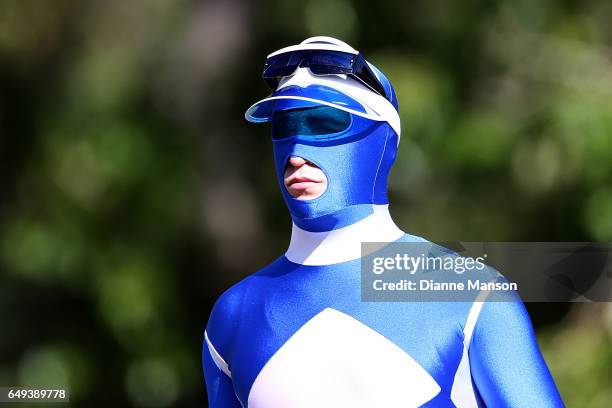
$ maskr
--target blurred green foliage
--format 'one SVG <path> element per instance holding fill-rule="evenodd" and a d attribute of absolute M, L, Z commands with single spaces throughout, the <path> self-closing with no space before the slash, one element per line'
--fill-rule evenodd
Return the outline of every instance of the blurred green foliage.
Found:
<path fill-rule="evenodd" d="M 223 289 L 282 253 L 288 239 L 290 221 L 277 189 L 266 126 L 250 126 L 241 118 L 245 109 L 268 91 L 259 76 L 265 54 L 311 35 L 335 35 L 353 44 L 390 77 L 399 97 L 403 131 L 399 157 L 390 181 L 391 211 L 404 230 L 435 240 L 612 241 L 612 24 L 612 3 L 599 1 L 457 1 L 453 2 L 366 0 L 167 1 L 3 0 L 0 13 L 0 385 L 61 385 L 69 387 L 73 406 L 203 406 L 205 398 L 200 362 L 202 331 L 213 302 Z M 609 379 L 612 375 L 612 307 L 604 305 L 533 305 L 529 305 L 545 355 L 569 407 L 612 407 Z"/>

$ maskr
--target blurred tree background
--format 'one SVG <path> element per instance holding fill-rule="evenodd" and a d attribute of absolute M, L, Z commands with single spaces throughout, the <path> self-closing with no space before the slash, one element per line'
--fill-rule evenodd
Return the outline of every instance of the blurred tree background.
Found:
<path fill-rule="evenodd" d="M 225 288 L 282 254 L 288 242 L 291 223 L 277 188 L 267 127 L 248 124 L 242 117 L 247 106 L 269 93 L 260 75 L 266 53 L 313 35 L 334 35 L 354 45 L 392 79 L 400 102 L 403 136 L 391 183 L 391 212 L 402 229 L 432 240 L 497 241 L 612 241 L 612 3 L 598 0 L 578 1 L 527 0 L 483 1 L 301 0 L 148 1 L 2 0 L 0 14 L 0 385 L 52 385 L 69 387 L 72 406 L 206 407 L 200 357 L 203 329 L 214 301 Z M 608 304 L 528 304 L 543 350 L 568 407 L 612 407 L 612 307 Z"/>

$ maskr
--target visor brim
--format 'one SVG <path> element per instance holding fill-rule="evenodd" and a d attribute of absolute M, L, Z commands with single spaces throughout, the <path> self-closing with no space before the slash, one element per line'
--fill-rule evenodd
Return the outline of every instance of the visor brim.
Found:
<path fill-rule="evenodd" d="M 367 106 L 344 94 L 332 88 L 317 85 L 304 88 L 296 86 L 286 87 L 257 102 L 247 109 L 245 116 L 246 120 L 256 123 L 270 122 L 275 111 L 299 108 L 319 106 L 323 105 L 332 107 L 375 121 L 387 121 L 391 123 L 392 118 L 388 118 L 378 113 Z M 399 134 L 399 129 L 394 129 Z"/>
<path fill-rule="evenodd" d="M 252 105 L 245 113 L 245 118 L 249 121 L 257 123 L 271 121 L 274 111 L 289 109 L 293 107 L 302 107 L 324 105 L 336 108 L 371 120 L 387 122 L 397 134 L 399 141 L 400 131 L 400 118 L 397 110 L 388 100 L 354 79 L 339 75 L 323 75 L 313 76 L 307 68 L 298 68 L 295 74 L 282 80 L 278 89 L 269 96 Z"/>

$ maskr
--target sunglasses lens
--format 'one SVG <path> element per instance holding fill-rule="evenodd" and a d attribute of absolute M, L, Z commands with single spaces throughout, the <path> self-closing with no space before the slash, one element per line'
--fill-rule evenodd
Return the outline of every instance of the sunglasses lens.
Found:
<path fill-rule="evenodd" d="M 277 89 L 279 82 L 278 78 L 276 77 L 272 77 L 268 78 L 264 77 L 264 80 L 271 90 L 275 91 Z"/>
<path fill-rule="evenodd" d="M 374 74 L 369 68 L 363 56 L 354 54 L 336 51 L 308 50 L 303 50 L 279 54 L 267 59 L 264 69 L 263 76 L 272 91 L 276 91 L 280 78 L 293 74 L 298 67 L 308 67 L 313 74 L 318 75 L 345 74 L 352 75 L 376 92 L 386 98 L 386 92 Z"/>
<path fill-rule="evenodd" d="M 347 53 L 332 51 L 307 50 L 291 52 L 281 54 L 268 58 L 265 65 L 263 73 L 263 78 L 281 77 L 291 75 L 299 66 L 308 67 L 315 75 L 338 74 L 347 74 L 351 72 L 353 62 L 355 55 Z"/>
<path fill-rule="evenodd" d="M 347 53 L 337 52 L 323 52 L 325 53 L 317 52 L 311 52 L 305 60 L 313 73 L 321 75 L 330 74 L 347 74 L 352 71 L 355 55 Z"/>
<path fill-rule="evenodd" d="M 269 58 L 266 62 L 263 73 L 264 78 L 280 77 L 285 76 L 292 74 L 296 67 L 296 63 L 292 65 L 292 57 L 291 53 L 285 53 L 287 54 L 282 54 Z"/>

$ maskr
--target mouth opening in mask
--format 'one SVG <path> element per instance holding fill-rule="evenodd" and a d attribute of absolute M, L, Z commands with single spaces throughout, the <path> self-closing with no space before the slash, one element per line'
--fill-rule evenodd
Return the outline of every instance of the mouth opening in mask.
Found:
<path fill-rule="evenodd" d="M 305 158 L 298 156 L 290 156 L 287 160 L 283 175 L 283 183 L 285 188 L 290 196 L 298 200 L 313 200 L 321 196 L 327 190 L 328 184 L 327 177 L 320 167 Z"/>

